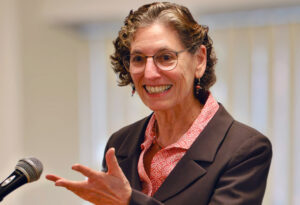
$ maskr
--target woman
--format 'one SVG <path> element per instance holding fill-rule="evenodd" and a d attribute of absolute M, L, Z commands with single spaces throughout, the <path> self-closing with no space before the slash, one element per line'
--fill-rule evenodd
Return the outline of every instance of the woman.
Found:
<path fill-rule="evenodd" d="M 189 204 L 244 204 L 261 204 L 263 197 L 272 154 L 271 145 L 268 139 L 257 131 L 234 120 L 226 111 L 222 105 L 217 103 L 209 91 L 215 80 L 214 66 L 216 62 L 211 40 L 208 34 L 208 28 L 197 24 L 186 7 L 170 3 L 152 3 L 141 7 L 135 12 L 130 12 L 114 43 L 116 52 L 111 57 L 114 70 L 119 76 L 121 86 L 131 84 L 146 106 L 153 110 L 153 114 L 135 123 L 123 128 L 111 136 L 105 150 L 106 156 L 103 163 L 104 171 L 99 172 L 80 165 L 74 165 L 73 169 L 88 177 L 87 181 L 78 182 L 70 181 L 54 175 L 47 175 L 48 179 L 54 181 L 56 185 L 65 187 L 84 199 L 96 204 L 168 204 L 172 205 Z"/>

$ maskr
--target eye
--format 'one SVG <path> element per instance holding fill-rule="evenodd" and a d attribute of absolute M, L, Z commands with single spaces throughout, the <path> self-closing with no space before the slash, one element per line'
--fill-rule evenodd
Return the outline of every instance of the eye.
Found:
<path fill-rule="evenodd" d="M 173 63 L 175 60 L 176 62 L 177 57 L 175 53 L 168 51 L 164 52 L 163 52 L 156 55 L 155 60 L 159 63 L 163 65 Z"/>
<path fill-rule="evenodd" d="M 144 56 L 136 54 L 136 55 L 131 56 L 130 61 L 133 63 L 139 63 L 144 62 Z"/>

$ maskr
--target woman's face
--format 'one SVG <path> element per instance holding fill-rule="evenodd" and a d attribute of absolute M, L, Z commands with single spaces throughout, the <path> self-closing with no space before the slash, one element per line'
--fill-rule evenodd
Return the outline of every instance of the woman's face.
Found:
<path fill-rule="evenodd" d="M 178 62 L 176 67 L 172 70 L 167 71 L 159 69 L 153 62 L 153 58 L 149 57 L 147 59 L 144 71 L 140 73 L 131 74 L 131 76 L 137 91 L 144 104 L 154 111 L 166 111 L 176 109 L 181 109 L 187 106 L 193 106 L 193 104 L 198 103 L 193 93 L 194 78 L 201 78 L 205 70 L 206 64 L 206 50 L 203 45 L 194 55 L 186 51 L 178 54 Z M 147 56 L 153 56 L 159 51 L 166 49 L 172 51 L 180 51 L 185 49 L 180 40 L 176 31 L 170 27 L 157 23 L 141 28 L 137 30 L 131 43 L 131 48 L 130 53 L 140 53 Z"/>

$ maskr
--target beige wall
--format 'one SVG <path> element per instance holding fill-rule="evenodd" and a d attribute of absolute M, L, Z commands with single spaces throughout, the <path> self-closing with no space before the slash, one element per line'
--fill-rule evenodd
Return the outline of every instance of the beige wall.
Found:
<path fill-rule="evenodd" d="M 21 78 L 22 72 L 20 65 L 19 29 L 18 14 L 16 7 L 16 2 L 13 0 L 4 0 L 0 2 L 0 163 L 1 161 L 0 170 L 0 180 L 9 175 L 12 171 L 18 159 L 23 156 L 23 131 L 22 108 Z M 20 200 L 17 196 L 16 198 L 7 199 L 7 204 L 19 204 Z M 22 195 L 20 191 L 17 195 L 18 196 Z"/>
<path fill-rule="evenodd" d="M 71 179 L 80 179 L 79 175 L 70 170 L 72 164 L 81 161 L 86 161 L 94 168 L 100 167 L 100 162 L 104 139 L 99 140 L 102 129 L 106 124 L 97 122 L 107 122 L 107 133 L 111 133 L 122 126 L 139 118 L 150 112 L 138 103 L 138 96 L 130 97 L 130 88 L 117 88 L 114 74 L 110 71 L 106 73 L 107 56 L 111 49 L 110 41 L 116 34 L 115 30 L 112 36 L 109 32 L 103 36 L 94 33 L 94 41 L 87 35 L 82 35 L 75 29 L 70 27 L 70 23 L 81 23 L 88 20 L 73 12 L 69 5 L 70 1 L 65 2 L 62 9 L 59 5 L 60 1 L 46 0 L 0 0 L 0 164 L 0 181 L 10 173 L 19 159 L 26 156 L 34 156 L 40 159 L 44 165 L 44 171 L 40 181 L 22 187 L 4 199 L 3 205 L 25 205 L 82 204 L 82 201 L 66 190 L 59 188 L 55 188 L 53 184 L 44 179 L 45 173 L 55 173 Z M 251 124 L 267 133 L 274 143 L 275 153 L 273 160 L 273 168 L 281 167 L 281 161 L 276 162 L 277 156 L 285 156 L 281 149 L 286 147 L 279 139 L 289 139 L 277 131 L 277 139 L 268 130 L 274 125 L 266 127 L 262 120 L 255 120 L 251 114 L 254 109 L 261 113 L 259 109 L 251 107 L 254 99 L 263 99 L 256 102 L 261 107 L 268 109 L 269 117 L 273 119 L 272 110 L 272 105 L 263 102 L 264 98 L 254 98 L 253 92 L 257 96 L 255 82 L 245 78 L 254 73 L 250 65 L 255 63 L 251 56 L 257 56 L 258 45 L 268 44 L 271 29 L 267 28 L 233 29 L 215 30 L 213 38 L 217 45 L 219 60 L 217 90 L 222 91 L 216 94 L 237 119 Z M 296 178 L 279 175 L 281 169 L 273 169 L 275 174 L 271 173 L 269 186 L 265 204 L 274 204 L 276 193 L 278 181 L 290 181 Z M 236 74 L 245 77 L 236 79 L 246 79 L 242 84 L 247 87 L 234 86 L 237 82 L 232 80 L 231 69 L 236 69 Z M 265 91 L 271 95 L 281 89 L 281 85 L 273 81 L 266 85 L 275 89 Z M 290 58 L 294 62 L 294 73 L 299 73 L 299 68 L 297 59 L 299 47 L 295 46 L 295 56 Z M 80 3 L 76 6 L 78 13 L 83 8 L 79 5 L 85 5 L 86 1 L 75 1 Z M 294 95 L 296 105 L 300 98 L 295 86 Z M 299 34 L 299 25 L 290 27 L 296 31 L 290 34 Z M 53 5 L 61 9 L 59 15 L 51 9 Z M 266 50 L 273 56 L 273 50 L 266 45 Z M 290 143 L 295 142 L 295 146 L 300 143 L 295 137 Z M 282 116 L 286 111 L 282 110 L 275 115 Z M 106 83 L 102 80 L 106 78 L 107 82 L 107 87 L 101 86 Z M 92 118 L 100 115 L 101 121 Z M 238 52 L 236 48 L 243 47 L 242 52 Z M 90 61 L 95 62 L 93 66 L 88 65 Z M 97 100 L 92 99 L 91 95 L 96 95 Z M 288 166 L 294 166 L 292 159 Z M 294 193 L 300 192 L 296 186 Z M 108 115 L 102 116 L 105 109 Z M 295 153 L 294 161 L 299 160 Z M 272 57 L 271 64 L 277 59 Z M 292 191 L 288 200 L 292 200 Z M 281 117 L 276 117 L 279 124 Z M 295 74 L 295 85 L 298 79 Z M 289 152 L 297 151 L 296 147 Z M 291 188 L 293 183 L 289 183 L 288 187 Z M 85 14 L 91 14 L 85 9 Z M 90 20 L 96 16 L 90 15 Z M 97 107 L 102 102 L 101 109 Z M 236 51 L 231 54 L 230 50 Z M 69 22 L 66 18 L 73 20 Z M 256 42 L 262 40 L 261 44 Z M 282 96 L 276 95 L 278 99 Z M 115 29 L 106 29 L 110 31 Z"/>
<path fill-rule="evenodd" d="M 5 0 L 0 2 L 0 134 L 0 180 L 4 179 L 13 169 L 19 159 L 26 156 L 34 156 L 42 161 L 44 165 L 44 172 L 39 181 L 22 187 L 6 197 L 1 204 L 5 205 L 34 204 L 38 205 L 43 204 L 80 204 L 81 202 L 72 194 L 59 188 L 55 188 L 53 184 L 45 180 L 44 175 L 48 173 L 55 173 L 69 178 L 78 179 L 79 176 L 70 170 L 71 164 L 79 162 L 79 154 L 77 80 L 77 68 L 83 57 L 83 53 L 87 52 L 86 41 L 70 29 L 49 26 L 41 14 L 41 1 L 35 0 L 17 1 Z"/>

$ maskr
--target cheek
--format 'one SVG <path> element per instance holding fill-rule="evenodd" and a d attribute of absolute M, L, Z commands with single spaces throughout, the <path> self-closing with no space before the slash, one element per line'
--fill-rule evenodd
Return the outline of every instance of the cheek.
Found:
<path fill-rule="evenodd" d="M 137 91 L 139 92 L 142 88 L 142 82 L 141 84 L 142 79 L 142 75 L 138 74 L 140 75 L 134 74 L 136 75 L 131 75 L 131 78 L 134 84 L 136 91 Z"/>
<path fill-rule="evenodd" d="M 193 76 L 189 75 L 184 75 L 182 81 L 182 89 L 184 89 L 184 93 L 186 93 L 190 92 L 193 87 L 194 81 L 194 80 Z"/>
<path fill-rule="evenodd" d="M 179 78 L 178 76 L 178 80 L 180 77 L 180 82 L 182 88 L 183 86 L 185 90 L 186 89 L 190 90 L 191 87 L 193 87 L 195 76 L 195 70 L 192 64 L 190 63 L 186 64 L 185 66 L 184 68 L 183 66 Z"/>
<path fill-rule="evenodd" d="M 132 75 L 131 73 L 131 78 L 134 84 L 137 86 L 137 84 L 139 77 L 138 75 Z"/>

